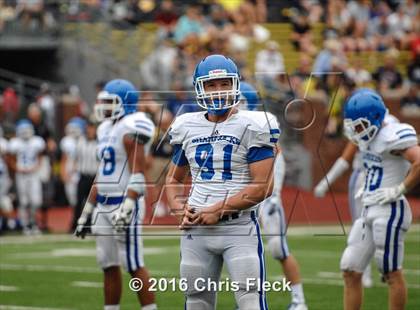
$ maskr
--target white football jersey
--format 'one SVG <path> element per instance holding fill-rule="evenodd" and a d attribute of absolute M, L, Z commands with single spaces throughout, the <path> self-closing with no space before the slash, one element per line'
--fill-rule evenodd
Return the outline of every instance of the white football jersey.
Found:
<path fill-rule="evenodd" d="M 410 125 L 402 123 L 389 123 L 381 128 L 377 135 L 361 153 L 366 176 L 364 189 L 365 189 L 364 195 L 369 195 L 369 193 L 379 188 L 393 187 L 398 185 L 405 179 L 410 167 L 410 163 L 401 156 L 394 155 L 390 152 L 404 150 L 410 147 L 418 145 L 417 135 L 415 129 Z"/>
<path fill-rule="evenodd" d="M 206 117 L 206 111 L 184 114 L 176 118 L 170 129 L 170 142 L 181 156 L 178 157 L 182 165 L 189 164 L 193 182 L 189 196 L 189 205 L 199 208 L 209 206 L 241 191 L 251 180 L 249 163 L 272 156 L 273 149 L 278 139 L 280 132 L 275 116 L 270 113 L 240 110 L 225 121 L 218 123 L 208 121 Z M 260 149 L 265 150 L 265 154 L 256 152 Z"/>
<path fill-rule="evenodd" d="M 352 169 L 355 170 L 359 170 L 363 169 L 363 160 L 361 155 L 359 151 L 355 154 L 354 160 L 353 158 Z M 388 124 L 393 123 L 399 123 L 400 121 L 394 116 L 390 114 L 386 114 L 385 118 L 384 119 L 384 123 Z"/>
<path fill-rule="evenodd" d="M 128 157 L 124 146 L 123 139 L 125 135 L 130 134 L 137 135 L 142 135 L 150 138 L 144 147 L 145 154 L 149 153 L 154 134 L 154 123 L 142 112 L 138 112 L 130 114 L 115 122 L 111 120 L 106 120 L 98 127 L 97 132 L 98 145 L 97 150 L 97 155 L 100 161 L 96 181 L 96 185 L 99 193 L 103 195 L 112 196 L 119 196 L 124 195 L 131 173 L 127 161 Z"/>
<path fill-rule="evenodd" d="M 16 164 L 18 169 L 33 169 L 37 165 L 39 156 L 44 150 L 46 146 L 45 141 L 41 137 L 37 136 L 33 136 L 27 140 L 17 137 L 11 139 L 9 143 L 8 152 L 16 155 L 17 160 Z"/>

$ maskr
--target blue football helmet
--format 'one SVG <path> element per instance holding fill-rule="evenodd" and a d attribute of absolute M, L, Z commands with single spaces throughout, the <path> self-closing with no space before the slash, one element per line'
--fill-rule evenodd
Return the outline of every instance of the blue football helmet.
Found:
<path fill-rule="evenodd" d="M 346 136 L 352 141 L 358 145 L 366 145 L 373 140 L 380 129 L 387 113 L 387 109 L 380 95 L 374 91 L 369 89 L 364 88 L 354 91 L 345 104 L 344 109 L 344 127 Z"/>
<path fill-rule="evenodd" d="M 95 115 L 98 120 L 101 121 L 105 119 L 110 119 L 114 120 L 128 114 L 136 112 L 139 98 L 139 92 L 131 82 L 121 79 L 115 79 L 107 83 L 97 97 L 97 102 L 95 105 Z"/>
<path fill-rule="evenodd" d="M 222 115 L 240 102 L 240 77 L 238 69 L 235 63 L 229 58 L 222 55 L 212 55 L 205 58 L 197 65 L 194 73 L 193 84 L 195 88 L 197 102 L 199 106 L 213 114 Z M 205 82 L 216 79 L 230 79 L 232 87 L 230 90 L 218 91 L 205 91 Z"/>
<path fill-rule="evenodd" d="M 79 117 L 74 117 L 70 119 L 66 126 L 65 131 L 66 135 L 72 136 L 77 138 L 78 137 L 82 136 L 85 132 L 86 128 L 86 121 L 83 119 Z"/>
<path fill-rule="evenodd" d="M 246 82 L 242 81 L 240 84 L 241 98 L 240 98 L 243 103 L 245 108 L 248 110 L 253 111 L 257 109 L 258 101 L 259 99 L 257 90 L 250 84 Z"/>
<path fill-rule="evenodd" d="M 27 140 L 31 138 L 34 134 L 34 128 L 32 123 L 27 119 L 21 119 L 23 120 L 19 120 L 16 124 L 16 136 L 23 139 Z"/>

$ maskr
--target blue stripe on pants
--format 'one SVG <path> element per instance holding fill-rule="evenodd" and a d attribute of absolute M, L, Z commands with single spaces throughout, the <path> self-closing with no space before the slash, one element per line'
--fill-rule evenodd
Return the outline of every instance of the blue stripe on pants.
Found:
<path fill-rule="evenodd" d="M 136 270 L 140 268 L 141 267 L 139 261 L 138 243 L 137 226 L 137 222 L 139 210 L 138 201 L 136 200 L 134 219 L 134 236 L 135 252 L 135 256 Z"/>
<path fill-rule="evenodd" d="M 126 251 L 127 267 L 129 272 L 131 273 L 133 271 L 132 268 L 130 258 L 130 231 L 128 228 L 126 231 Z"/>
<path fill-rule="evenodd" d="M 286 236 L 286 228 L 284 210 L 282 206 L 281 205 L 279 209 L 280 223 L 280 242 L 282 253 L 284 254 L 284 258 L 287 258 L 289 255 Z"/>
<path fill-rule="evenodd" d="M 386 275 L 389 271 L 389 256 L 390 242 L 392 230 L 392 225 L 396 215 L 396 202 L 392 202 L 394 203 L 391 203 L 391 215 L 389 220 L 388 221 L 386 235 L 384 252 L 383 263 L 383 271 Z"/>
<path fill-rule="evenodd" d="M 263 285 L 265 278 L 264 257 L 264 251 L 262 242 L 261 237 L 259 225 L 255 215 L 254 211 L 251 212 L 251 217 L 256 227 L 258 242 L 258 253 L 260 264 L 260 273 L 261 285 Z M 268 310 L 265 293 L 264 290 L 260 290 L 259 293 L 259 297 L 260 309 L 263 310 Z"/>
<path fill-rule="evenodd" d="M 355 187 L 360 173 L 361 173 L 359 169 L 354 169 L 350 177 L 349 184 L 348 192 L 348 196 L 350 208 L 351 217 L 353 222 L 358 218 L 356 218 L 357 212 L 355 208 L 356 208 L 356 202 L 354 197 L 356 193 L 355 192 Z"/>
<path fill-rule="evenodd" d="M 394 237 L 393 264 L 393 266 L 392 271 L 396 271 L 398 268 L 398 246 L 399 232 L 401 228 L 402 223 L 404 216 L 404 200 L 400 200 L 400 214 L 399 221 L 398 221 Z"/>

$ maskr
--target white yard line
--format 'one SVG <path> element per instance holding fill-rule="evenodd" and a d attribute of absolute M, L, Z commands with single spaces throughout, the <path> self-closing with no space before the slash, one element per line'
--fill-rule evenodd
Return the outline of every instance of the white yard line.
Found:
<path fill-rule="evenodd" d="M 41 272 L 55 272 L 82 273 L 86 273 L 101 274 L 102 272 L 99 267 L 79 267 L 73 266 L 51 265 L 36 265 L 30 264 L 32 265 L 16 264 L 5 264 L 1 263 L 0 266 L 0 270 L 16 270 L 20 271 Z M 149 270 L 149 273 L 154 276 L 167 276 L 169 272 L 164 272 L 160 270 Z"/>
<path fill-rule="evenodd" d="M 58 242 L 79 242 L 90 243 L 95 237 L 90 236 L 83 240 L 79 239 L 72 235 L 66 234 L 50 234 L 52 235 L 28 236 L 3 236 L 0 240 L 0 245 L 15 244 L 53 243 Z M 324 225 L 320 226 L 308 224 L 306 225 L 292 226 L 288 227 L 287 234 L 290 236 L 306 236 L 323 237 L 328 238 L 328 235 L 335 236 L 340 236 L 343 231 L 342 227 L 338 225 Z M 168 229 L 168 226 L 144 226 L 142 236 L 146 239 L 155 239 L 160 240 L 179 239 L 184 233 L 175 228 L 173 229 Z M 411 233 L 416 232 L 420 232 L 420 223 L 412 224 L 409 230 Z M 408 238 L 415 241 L 420 239 L 415 235 L 409 235 Z M 347 234 L 350 230 L 350 226 L 345 224 L 344 229 Z"/>
<path fill-rule="evenodd" d="M 51 259 L 63 257 L 96 257 L 96 250 L 93 246 L 92 248 L 68 248 L 54 249 L 49 251 L 29 252 L 25 252 L 22 256 L 22 253 L 17 253 L 6 255 L 5 254 L 4 258 L 9 258 L 15 260 L 32 258 L 30 259 Z M 174 252 L 179 252 L 179 246 L 169 246 L 167 247 L 145 247 L 142 251 L 145 256 L 154 255 L 159 255 L 166 254 Z"/>
<path fill-rule="evenodd" d="M 38 307 L 25 306 L 13 305 L 0 305 L 0 310 L 71 310 L 67 308 L 66 309 L 62 308 L 56 308 Z"/>
<path fill-rule="evenodd" d="M 92 288 L 103 288 L 103 284 L 102 282 L 98 282 L 80 281 L 73 281 L 75 282 L 71 282 L 71 286 L 77 287 Z"/>
<path fill-rule="evenodd" d="M 20 290 L 19 288 L 14 286 L 0 285 L 0 292 L 15 292 Z"/>

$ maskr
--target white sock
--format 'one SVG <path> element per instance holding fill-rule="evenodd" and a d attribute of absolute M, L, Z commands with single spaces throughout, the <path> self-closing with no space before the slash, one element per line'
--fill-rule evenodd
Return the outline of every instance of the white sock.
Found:
<path fill-rule="evenodd" d="M 291 285 L 292 302 L 297 303 L 305 303 L 305 300 L 303 291 L 303 287 L 301 283 L 299 283 L 297 284 Z"/>
<path fill-rule="evenodd" d="M 120 310 L 120 305 L 118 304 L 116 305 L 106 305 L 104 306 L 104 310 Z"/>
<path fill-rule="evenodd" d="M 153 304 L 146 305 L 144 306 L 142 305 L 141 309 L 144 310 L 157 310 L 157 305 L 153 303 Z"/>

